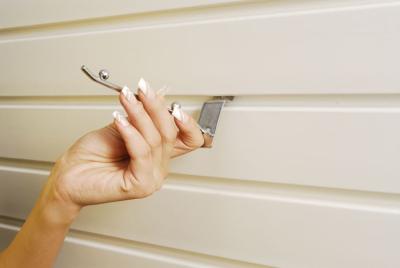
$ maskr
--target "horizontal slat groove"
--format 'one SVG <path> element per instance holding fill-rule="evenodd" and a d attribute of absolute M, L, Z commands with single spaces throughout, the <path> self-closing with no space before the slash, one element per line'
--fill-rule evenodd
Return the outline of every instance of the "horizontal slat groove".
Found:
<path fill-rule="evenodd" d="M 119 105 L 118 98 L 118 94 L 112 95 L 101 95 L 101 93 L 110 93 L 110 90 L 99 86 L 99 95 L 87 96 L 14 96 L 0 96 L 0 107 L 4 105 L 61 105 L 71 104 L 74 105 Z M 212 96 L 198 96 L 194 95 L 190 96 L 180 95 L 166 95 L 165 98 L 166 102 L 173 101 L 178 99 L 184 103 L 200 103 L 208 100 L 212 98 Z"/>
<path fill-rule="evenodd" d="M 377 213 L 383 213 L 400 214 L 400 194 L 394 194 L 388 193 L 338 189 L 321 187 L 305 186 L 290 184 L 284 184 L 265 182 L 246 180 L 232 180 L 228 178 L 219 178 L 194 176 L 171 173 L 165 183 L 162 189 L 224 196 L 227 198 L 238 198 L 255 199 L 307 205 L 339 208 L 343 209 L 373 211 Z M 35 163 L 35 161 L 15 161 L 8 159 L 0 158 L 0 172 L 5 171 L 18 173 L 33 174 L 48 176 L 50 171 L 42 168 L 45 165 L 50 165 L 50 163 Z M 28 163 L 28 168 L 24 168 L 21 163 Z M 40 169 L 31 168 L 36 165 L 40 165 Z"/>
<path fill-rule="evenodd" d="M 103 250 L 154 260 L 158 260 L 162 262 L 180 265 L 184 267 L 199 268 L 233 267 L 253 268 L 262 267 L 268 267 L 219 257 L 211 256 L 203 254 L 155 245 L 103 235 L 71 229 L 64 241 L 67 243 L 86 246 L 98 249 Z M 9 230 L 17 233 L 24 222 L 20 219 L 0 215 L 0 230 Z"/>
<path fill-rule="evenodd" d="M 329 113 L 334 112 L 336 113 L 341 112 L 346 113 L 350 112 L 355 113 L 367 113 L 371 112 L 376 113 L 396 113 L 400 112 L 400 107 L 305 107 L 301 106 L 283 107 L 276 107 L 254 106 L 237 106 L 235 107 L 225 107 L 224 110 L 229 111 L 240 111 L 244 112 L 248 111 L 259 112 L 305 112 L 312 112 L 314 111 L 322 113 L 326 112 Z M 0 109 L 12 109 L 21 110 L 25 109 L 30 110 L 76 110 L 76 109 L 93 111 L 96 110 L 110 110 L 123 109 L 118 105 L 1 105 Z M 196 106 L 184 106 L 186 111 L 193 111 L 201 107 L 200 105 Z"/>
<path fill-rule="evenodd" d="M 54 163 L 55 162 L 39 161 L 31 160 L 15 158 L 10 158 L 0 157 L 0 166 L 4 169 L 8 169 L 13 170 L 11 169 L 19 170 L 17 169 L 25 170 L 29 173 L 30 171 L 47 172 L 51 169 Z"/>
<path fill-rule="evenodd" d="M 151 12 L 143 14 L 125 15 L 88 19 L 66 22 L 37 25 L 5 29 L 0 29 L 0 44 L 4 42 L 10 42 L 36 40 L 61 37 L 73 36 L 77 34 L 76 32 L 57 34 L 56 30 L 64 29 L 81 30 L 88 26 L 94 29 L 88 28 L 86 32 L 78 34 L 83 35 L 104 33 L 104 30 L 98 30 L 98 28 L 105 27 L 107 31 L 142 30 L 169 27 L 176 27 L 200 24 L 215 23 L 221 23 L 234 21 L 282 17 L 289 16 L 308 15 L 335 12 L 342 12 L 358 10 L 394 7 L 399 6 L 399 3 L 395 1 L 381 1 L 378 3 L 367 3 L 360 1 L 352 1 L 347 4 L 340 3 L 335 5 L 325 3 L 322 1 L 316 1 L 318 4 L 314 6 L 305 5 L 305 10 L 300 9 L 295 5 L 295 1 L 283 1 L 282 7 L 278 4 L 278 10 L 274 9 L 275 3 L 272 4 L 272 13 L 254 15 L 256 9 L 268 8 L 264 12 L 269 10 L 272 0 L 266 3 L 248 2 L 237 3 L 219 4 L 212 6 L 192 7 L 175 10 L 166 10 L 159 12 Z M 38 31 L 39 36 L 22 38 L 20 37 L 15 38 L 16 33 L 20 35 L 31 35 Z M 222 18 L 218 15 L 226 9 L 231 12 L 234 11 L 232 15 L 227 14 Z M 245 13 L 241 15 L 246 6 L 252 9 L 251 15 Z M 296 10 L 290 12 L 291 5 L 296 7 Z M 14 36 L 13 39 L 4 39 L 9 35 Z M 206 15 L 203 19 L 198 13 Z M 214 13 L 214 18 L 207 18 Z M 129 22 L 129 26 L 122 27 Z M 138 26 L 132 26 L 137 22 Z M 184 16 L 180 20 L 179 16 Z M 199 17 L 202 19 L 192 19 Z M 169 19 L 173 19 L 172 23 Z M 48 30 L 49 34 L 45 34 Z M 287 2 L 291 3 L 288 6 Z"/>
<path fill-rule="evenodd" d="M 18 32 L 32 32 L 62 27 L 76 27 L 100 23 L 101 24 L 105 22 L 108 24 L 128 20 L 144 20 L 167 16 L 168 17 L 176 17 L 183 13 L 204 12 L 209 12 L 214 9 L 234 8 L 239 4 L 244 4 L 240 1 L 233 0 L 231 1 L 203 1 L 203 3 L 191 5 L 189 2 L 189 5 L 182 4 L 170 7 L 168 7 L 168 2 L 165 8 L 157 8 L 157 4 L 150 4 L 154 7 L 140 10 L 135 10 L 134 5 L 131 5 L 124 9 L 120 10 L 119 14 L 102 14 L 91 16 L 92 13 L 88 11 L 85 15 L 90 15 L 87 17 L 75 17 L 70 15 L 71 18 L 62 18 L 58 20 L 38 22 L 31 21 L 33 22 L 30 24 L 14 24 L 14 26 L 0 26 L 0 35 L 3 34 Z M 68 8 L 79 3 L 71 3 L 71 6 L 68 6 Z"/>
<path fill-rule="evenodd" d="M 236 96 L 234 100 L 227 103 L 227 106 L 236 107 L 261 107 L 265 106 L 270 107 L 315 107 L 320 108 L 329 107 L 334 107 L 338 108 L 345 107 L 355 108 L 362 107 L 380 108 L 389 107 L 399 107 L 400 103 L 400 94 L 367 94 L 329 94 L 279 95 L 246 95 Z M 32 107 L 36 108 L 45 107 L 59 107 L 80 106 L 94 107 L 98 106 L 113 107 L 120 106 L 117 94 L 113 95 L 68 96 L 0 96 L 0 109 L 10 107 L 21 108 Z M 199 107 L 204 102 L 212 99 L 214 96 L 190 95 L 167 95 L 165 98 L 167 103 L 177 101 L 184 105 L 195 107 Z M 104 93 L 110 93 L 109 89 L 99 87 L 99 94 Z"/>
<path fill-rule="evenodd" d="M 99 17 L 30 25 L 0 29 L 0 40 L 7 36 L 30 35 L 35 34 L 53 36 L 59 31 L 66 30 L 75 31 L 78 29 L 92 29 L 105 28 L 110 30 L 115 29 L 120 29 L 128 24 L 130 30 L 135 23 L 142 29 L 157 27 L 163 27 L 192 25 L 198 23 L 206 23 L 225 22 L 250 19 L 264 18 L 267 16 L 271 18 L 277 17 L 343 11 L 341 12 L 356 10 L 396 6 L 400 3 L 392 0 L 380 1 L 364 1 L 360 0 L 344 1 L 335 1 L 335 3 L 329 3 L 328 1 L 318 0 L 301 1 L 293 0 L 288 0 L 284 1 L 234 1 L 225 3 L 173 9 L 169 9 L 140 13 L 125 14 Z M 221 19 L 220 13 L 224 14 L 223 19 Z"/>

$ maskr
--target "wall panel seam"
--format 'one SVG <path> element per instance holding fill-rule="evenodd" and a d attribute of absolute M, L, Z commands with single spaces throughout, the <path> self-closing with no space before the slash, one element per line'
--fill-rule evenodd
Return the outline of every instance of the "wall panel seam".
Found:
<path fill-rule="evenodd" d="M 398 2 L 391 2 L 387 3 L 380 3 L 342 7 L 334 7 L 318 9 L 286 12 L 280 12 L 276 14 L 249 15 L 215 19 L 205 19 L 197 21 L 177 22 L 168 22 L 149 25 L 125 26 L 113 29 L 95 30 L 86 30 L 85 32 L 61 33 L 52 33 L 51 35 L 27 37 L 22 38 L 6 39 L 0 40 L 0 45 L 3 44 L 15 42 L 22 42 L 70 37 L 85 36 L 103 34 L 108 34 L 125 32 L 130 31 L 137 31 L 158 29 L 184 27 L 208 24 L 237 22 L 264 19 L 272 19 L 293 16 L 297 16 L 321 14 L 325 14 L 339 12 L 349 12 L 357 10 L 364 10 L 384 8 L 399 7 L 400 3 Z"/>
<path fill-rule="evenodd" d="M 268 267 L 241 261 L 229 259 L 183 250 L 181 250 L 153 244 L 148 244 L 131 240 L 125 240 L 120 238 L 71 229 L 66 237 L 65 241 L 73 244 L 86 246 L 97 249 L 109 251 L 117 253 L 139 257 L 152 260 L 157 260 L 162 262 L 180 265 L 193 268 L 211 268 L 222 267 L 209 264 L 205 264 L 208 262 L 217 262 L 229 264 L 234 264 L 241 267 Z M 15 218 L 7 217 L 0 215 L 0 229 L 18 232 L 23 221 Z M 195 259 L 198 261 L 190 261 L 190 259 Z"/>
<path fill-rule="evenodd" d="M 350 190 L 336 192 L 331 189 L 326 190 L 319 188 L 303 186 L 297 188 L 291 184 L 287 187 L 280 185 L 280 189 L 268 190 L 270 183 L 257 182 L 257 187 L 250 182 L 244 181 L 236 182 L 231 185 L 225 180 L 211 180 L 194 176 L 189 176 L 190 179 L 186 181 L 184 175 L 176 175 L 178 179 L 174 179 L 174 174 L 170 174 L 171 179 L 167 180 L 162 189 L 166 190 L 200 194 L 206 195 L 222 196 L 225 198 L 241 198 L 249 200 L 260 200 L 272 202 L 292 204 L 299 204 L 307 206 L 326 207 L 350 210 L 372 212 L 376 213 L 400 215 L 400 195 L 396 194 L 357 192 Z M 0 166 L 0 171 L 48 176 L 50 171 L 27 168 L 4 166 Z M 265 184 L 264 188 L 259 186 Z"/>

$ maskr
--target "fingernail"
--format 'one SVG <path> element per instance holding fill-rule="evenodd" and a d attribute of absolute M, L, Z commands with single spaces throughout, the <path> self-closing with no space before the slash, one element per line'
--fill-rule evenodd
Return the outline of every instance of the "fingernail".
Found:
<path fill-rule="evenodd" d="M 158 96 L 165 96 L 168 92 L 170 89 L 169 87 L 165 86 L 163 86 L 163 87 L 159 89 L 156 93 Z"/>
<path fill-rule="evenodd" d="M 153 91 L 149 85 L 149 83 L 142 78 L 141 78 L 138 83 L 138 87 L 140 91 L 141 90 L 143 94 L 147 96 L 149 98 L 153 98 L 155 95 L 154 91 Z"/>
<path fill-rule="evenodd" d="M 133 92 L 126 86 L 124 86 L 121 92 L 122 92 L 123 95 L 128 102 L 132 102 L 136 100 L 136 99 Z"/>
<path fill-rule="evenodd" d="M 173 108 L 172 114 L 175 118 L 184 123 L 186 122 L 188 117 L 187 116 L 182 110 L 181 108 L 175 108 L 174 110 Z"/>
<path fill-rule="evenodd" d="M 119 111 L 114 111 L 113 114 L 113 116 L 117 122 L 118 121 L 123 127 L 124 125 L 124 127 L 129 125 L 129 124 L 125 117 L 118 112 Z"/>

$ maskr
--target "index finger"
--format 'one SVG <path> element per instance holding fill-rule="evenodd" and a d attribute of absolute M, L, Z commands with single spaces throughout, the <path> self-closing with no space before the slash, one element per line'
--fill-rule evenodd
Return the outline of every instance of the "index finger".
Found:
<path fill-rule="evenodd" d="M 175 124 L 174 117 L 170 114 L 166 108 L 163 98 L 155 93 L 153 89 L 149 85 L 142 77 L 138 84 L 139 89 L 138 92 L 138 99 L 142 102 L 145 109 L 152 119 L 154 124 L 159 131 L 160 134 L 169 156 L 174 146 L 176 140 L 177 134 L 177 128 Z"/>

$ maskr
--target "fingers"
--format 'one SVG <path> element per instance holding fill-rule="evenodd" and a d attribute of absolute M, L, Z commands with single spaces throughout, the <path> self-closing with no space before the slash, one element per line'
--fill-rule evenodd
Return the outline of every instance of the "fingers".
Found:
<path fill-rule="evenodd" d="M 175 122 L 179 130 L 178 134 L 178 138 L 179 146 L 174 150 L 173 157 L 183 154 L 196 149 L 200 147 L 204 144 L 204 138 L 202 133 L 196 121 L 192 117 L 188 115 L 180 109 L 179 110 L 180 116 L 175 117 Z M 177 119 L 181 117 L 181 120 Z"/>
<path fill-rule="evenodd" d="M 128 88 L 124 87 L 120 95 L 120 101 L 126 112 L 128 116 L 128 120 L 140 133 L 152 149 L 153 156 L 156 160 L 161 158 L 161 137 L 159 132 L 149 115 L 144 108 L 142 103 L 137 100 L 133 92 Z"/>
<path fill-rule="evenodd" d="M 174 149 L 173 157 L 190 151 L 198 148 L 204 145 L 204 137 L 196 121 L 190 116 L 184 112 L 180 106 L 178 106 L 174 108 L 172 114 L 174 117 L 176 126 L 178 127 L 178 136 L 177 145 Z M 162 98 L 166 94 L 169 88 L 165 86 L 157 91 L 157 95 L 158 95 Z"/>
<path fill-rule="evenodd" d="M 136 97 L 134 93 L 125 86 L 120 95 L 120 101 L 128 116 L 128 120 L 118 112 L 114 112 L 115 122 L 115 127 L 119 132 L 131 159 L 128 170 L 123 174 L 124 182 L 122 189 L 129 194 L 140 189 L 144 189 L 143 193 L 150 193 L 159 188 L 168 171 L 168 163 L 171 157 L 183 154 L 200 147 L 204 144 L 204 138 L 195 120 L 180 109 L 173 109 L 173 117 L 166 107 L 162 93 L 156 93 L 152 90 L 147 82 L 142 79 L 139 82 L 139 89 Z"/>
<path fill-rule="evenodd" d="M 137 100 L 133 92 L 126 87 L 123 88 L 120 95 L 120 101 L 128 115 L 128 120 L 134 129 L 138 131 L 149 146 L 152 159 L 153 171 L 152 175 L 157 185 L 161 185 L 162 181 L 165 177 L 168 171 L 168 163 L 175 144 L 177 133 L 177 128 L 173 118 L 169 113 L 164 103 L 163 98 L 156 95 L 144 80 L 141 81 Z M 122 116 L 120 122 L 123 123 L 123 118 Z M 140 175 L 138 179 L 140 180 Z"/>
<path fill-rule="evenodd" d="M 137 129 L 130 124 L 124 116 L 117 111 L 116 110 L 113 114 L 115 121 L 115 125 L 121 136 L 121 137 L 125 144 L 128 153 L 130 157 L 135 160 L 134 162 L 142 162 L 142 160 L 146 160 L 151 159 L 151 148 Z"/>
<path fill-rule="evenodd" d="M 159 176 L 155 176 L 155 164 L 152 159 L 152 152 L 150 147 L 138 130 L 128 122 L 126 118 L 118 112 L 116 110 L 113 114 L 115 120 L 115 124 L 125 144 L 128 153 L 131 159 L 129 163 L 128 169 L 124 169 L 120 186 L 123 191 L 123 199 L 137 198 L 141 198 L 151 194 L 161 186 Z"/>
<path fill-rule="evenodd" d="M 154 124 L 159 131 L 162 141 L 167 144 L 167 153 L 168 157 L 174 157 L 188 152 L 201 147 L 204 143 L 204 139 L 197 123 L 192 117 L 183 112 L 181 108 L 173 109 L 173 118 L 169 113 L 165 107 L 165 102 L 163 97 L 168 88 L 163 88 L 156 93 L 151 88 L 147 82 L 143 79 L 141 79 L 138 85 L 139 89 L 138 94 L 138 98 L 143 104 L 144 108 L 150 116 Z M 177 136 L 179 140 L 175 140 Z"/>
<path fill-rule="evenodd" d="M 177 135 L 177 129 L 173 118 L 168 111 L 165 104 L 162 96 L 154 92 L 150 87 L 148 83 L 144 79 L 140 79 L 138 86 L 139 88 L 138 92 L 138 96 L 139 100 L 143 103 L 144 108 L 147 112 L 151 118 L 155 126 L 158 130 L 160 134 L 163 143 L 166 156 L 169 158 L 174 147 Z"/>

